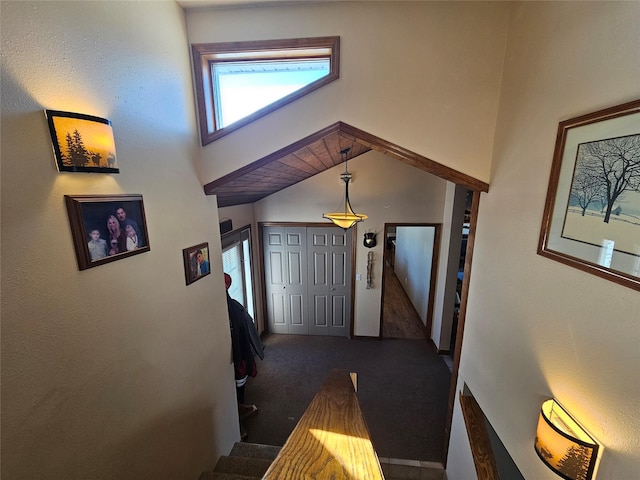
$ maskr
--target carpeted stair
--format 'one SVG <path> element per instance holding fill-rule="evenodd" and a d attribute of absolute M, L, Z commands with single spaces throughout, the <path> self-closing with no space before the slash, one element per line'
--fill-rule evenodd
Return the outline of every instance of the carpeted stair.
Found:
<path fill-rule="evenodd" d="M 262 477 L 280 450 L 280 447 L 242 442 L 239 442 L 234 445 L 229 455 L 220 457 L 213 471 L 204 472 L 200 475 L 199 480 L 253 480 L 262 478 Z"/>
<path fill-rule="evenodd" d="M 446 473 L 441 464 L 433 462 L 425 462 L 410 460 L 379 458 L 385 480 L 446 480 Z"/>

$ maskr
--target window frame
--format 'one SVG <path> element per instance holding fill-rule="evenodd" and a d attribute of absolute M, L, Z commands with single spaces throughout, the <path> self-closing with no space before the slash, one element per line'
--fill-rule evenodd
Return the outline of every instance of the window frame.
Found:
<path fill-rule="evenodd" d="M 257 326 L 255 292 L 256 288 L 253 271 L 253 241 L 251 225 L 247 225 L 243 227 L 221 235 L 221 258 L 225 272 L 224 257 L 225 252 L 233 248 L 239 248 L 240 260 L 239 264 L 242 277 L 242 298 L 234 298 L 238 301 L 247 309 L 253 320 Z"/>
<path fill-rule="evenodd" d="M 339 78 L 339 35 L 329 37 L 318 37 L 275 40 L 192 44 L 193 65 L 198 115 L 202 147 L 221 137 L 230 133 L 305 95 Z M 286 58 L 298 59 L 313 58 L 329 58 L 330 69 L 329 74 L 243 118 L 223 128 L 217 129 L 214 99 L 214 84 L 212 64 L 221 61 L 237 61 L 274 60 Z M 321 51 L 328 50 L 328 55 Z"/>

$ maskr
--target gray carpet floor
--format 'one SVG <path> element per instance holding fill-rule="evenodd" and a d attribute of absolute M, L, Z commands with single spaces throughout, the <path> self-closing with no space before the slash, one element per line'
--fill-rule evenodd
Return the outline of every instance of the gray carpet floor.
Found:
<path fill-rule="evenodd" d="M 259 412 L 243 422 L 248 434 L 247 441 L 269 445 L 282 446 L 331 370 L 335 367 L 358 373 L 358 399 L 378 455 L 382 457 L 439 462 L 443 462 L 444 433 L 450 378 L 450 372 L 443 359 L 435 354 L 433 347 L 425 340 L 354 338 L 287 335 L 271 335 L 264 338 L 265 356 L 263 361 L 257 360 L 258 374 L 247 382 L 244 402 L 258 405 Z"/>

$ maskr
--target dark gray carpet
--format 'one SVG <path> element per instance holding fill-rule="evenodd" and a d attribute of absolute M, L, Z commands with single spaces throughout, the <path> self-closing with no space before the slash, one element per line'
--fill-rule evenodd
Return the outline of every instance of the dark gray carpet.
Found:
<path fill-rule="evenodd" d="M 245 403 L 255 403 L 260 411 L 243 422 L 249 434 L 246 441 L 271 445 L 282 446 L 333 367 L 358 373 L 358 398 L 376 450 L 379 456 L 383 457 L 442 462 L 446 413 L 450 379 L 450 371 L 426 340 L 348 338 L 288 335 L 269 335 L 262 341 L 266 346 L 264 361 L 258 360 L 258 375 L 247 382 Z"/>

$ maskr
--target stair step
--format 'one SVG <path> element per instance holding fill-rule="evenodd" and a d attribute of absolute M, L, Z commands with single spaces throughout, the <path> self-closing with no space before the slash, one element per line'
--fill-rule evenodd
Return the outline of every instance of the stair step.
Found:
<path fill-rule="evenodd" d="M 219 458 L 213 472 L 226 473 L 261 478 L 273 461 L 269 459 L 234 456 L 223 456 Z"/>
<path fill-rule="evenodd" d="M 265 459 L 274 461 L 281 449 L 281 447 L 261 444 L 242 442 L 236 442 L 233 447 L 229 455 L 230 456 L 239 456 Z"/>
<path fill-rule="evenodd" d="M 254 480 L 262 478 L 260 477 L 250 476 L 234 474 L 230 473 L 217 472 L 209 471 L 204 473 L 200 475 L 199 480 Z"/>
<path fill-rule="evenodd" d="M 380 464 L 386 480 L 445 480 L 446 476 L 444 468 L 440 463 L 432 462 L 424 462 L 412 460 L 394 459 L 380 458 Z"/>

